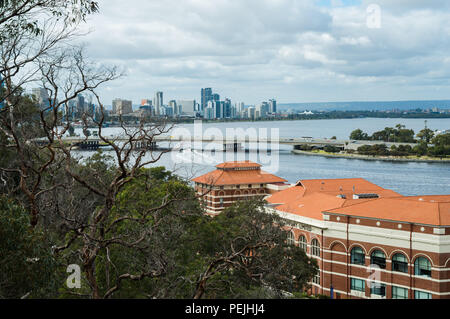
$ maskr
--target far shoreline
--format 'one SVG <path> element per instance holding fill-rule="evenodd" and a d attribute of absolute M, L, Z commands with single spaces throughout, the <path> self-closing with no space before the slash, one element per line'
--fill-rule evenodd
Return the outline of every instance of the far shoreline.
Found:
<path fill-rule="evenodd" d="M 401 162 L 413 162 L 436 163 L 443 163 L 450 164 L 450 158 L 443 159 L 437 158 L 410 158 L 404 157 L 382 156 L 372 156 L 356 154 L 334 154 L 322 152 L 314 152 L 298 150 L 292 150 L 291 152 L 298 155 L 317 156 L 332 158 L 357 159 L 362 160 L 380 161 Z"/>

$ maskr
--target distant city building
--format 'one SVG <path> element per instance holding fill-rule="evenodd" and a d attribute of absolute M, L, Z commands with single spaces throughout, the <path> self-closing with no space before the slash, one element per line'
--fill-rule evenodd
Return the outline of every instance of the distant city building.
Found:
<path fill-rule="evenodd" d="M 201 91 L 201 101 L 200 110 L 202 111 L 207 108 L 207 103 L 213 99 L 213 95 L 212 90 L 211 88 L 202 88 Z"/>
<path fill-rule="evenodd" d="M 251 106 L 247 108 L 247 113 L 248 111 L 247 116 L 248 118 L 254 120 L 256 117 L 256 108 L 253 106 Z"/>
<path fill-rule="evenodd" d="M 115 99 L 112 101 L 113 113 L 117 115 L 122 115 L 129 114 L 133 112 L 132 107 L 132 101 L 128 100 L 119 99 Z"/>
<path fill-rule="evenodd" d="M 231 104 L 231 100 L 227 98 L 226 98 L 223 105 L 223 118 L 230 118 L 232 117 Z"/>
<path fill-rule="evenodd" d="M 178 116 L 182 114 L 181 107 L 182 106 L 179 106 L 175 100 L 171 100 L 170 102 L 169 100 L 169 107 L 171 107 L 173 112 L 173 116 Z"/>
<path fill-rule="evenodd" d="M 161 115 L 161 108 L 163 105 L 163 92 L 159 91 L 155 93 L 155 95 L 153 103 L 155 115 Z"/>
<path fill-rule="evenodd" d="M 277 114 L 277 104 L 275 99 L 270 99 L 269 102 L 269 113 L 275 114 L 276 112 Z"/>
<path fill-rule="evenodd" d="M 184 115 L 195 116 L 196 114 L 195 106 L 196 104 L 195 100 L 179 100 L 175 102 L 177 103 L 177 104 L 181 109 L 181 113 Z"/>
<path fill-rule="evenodd" d="M 220 95 L 216 93 L 215 92 L 212 96 L 212 100 L 215 101 L 219 101 L 220 99 Z"/>
<path fill-rule="evenodd" d="M 204 111 L 204 118 L 207 119 L 214 119 L 214 106 L 213 108 L 212 103 L 214 102 L 210 101 L 209 100 L 207 108 Z M 209 104 L 210 103 L 212 104 Z"/>
<path fill-rule="evenodd" d="M 141 106 L 152 106 L 152 100 L 150 99 L 142 99 L 141 102 Z"/>
<path fill-rule="evenodd" d="M 41 110 L 49 107 L 50 106 L 50 102 L 47 90 L 44 88 L 33 88 L 32 91 L 32 95 L 34 95 L 37 101 L 38 105 Z"/>
<path fill-rule="evenodd" d="M 262 117 L 266 117 L 269 112 L 269 103 L 267 102 L 262 102 L 261 104 L 256 107 L 256 115 L 255 115 L 257 118 Z"/>

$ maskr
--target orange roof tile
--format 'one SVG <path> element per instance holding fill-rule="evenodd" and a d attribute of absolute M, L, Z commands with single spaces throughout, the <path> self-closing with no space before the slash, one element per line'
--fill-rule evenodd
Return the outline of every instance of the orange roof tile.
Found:
<path fill-rule="evenodd" d="M 302 216 L 315 219 L 322 220 L 323 218 L 322 212 L 325 210 L 340 207 L 345 203 L 345 200 L 331 195 L 317 192 L 317 193 L 312 194 L 293 201 L 277 206 L 276 205 L 276 210 L 288 213 Z"/>
<path fill-rule="evenodd" d="M 252 184 L 258 184 L 279 183 L 283 183 L 288 181 L 262 170 L 239 170 L 235 171 L 231 170 L 216 170 L 193 179 L 191 180 L 198 183 L 213 185 L 229 185 Z"/>
<path fill-rule="evenodd" d="M 216 165 L 217 168 L 253 168 L 261 167 L 261 165 L 257 163 L 251 161 L 245 160 L 247 161 L 234 161 L 226 162 Z"/>
<path fill-rule="evenodd" d="M 450 195 L 437 195 L 435 196 L 422 196 L 404 197 L 384 198 L 374 199 L 363 202 L 358 202 L 355 204 L 340 208 L 325 210 L 331 213 L 380 219 L 416 223 L 430 225 L 446 226 L 450 225 Z"/>
<path fill-rule="evenodd" d="M 280 204 L 287 203 L 298 200 L 307 195 L 318 192 L 335 196 L 341 194 L 346 196 L 347 200 L 352 199 L 354 193 L 375 193 L 382 197 L 396 197 L 401 195 L 394 191 L 385 189 L 362 178 L 352 178 L 350 179 L 326 179 L 306 180 L 302 180 L 296 183 L 296 185 L 285 190 L 276 193 L 265 199 L 272 204 Z"/>
<path fill-rule="evenodd" d="M 303 180 L 299 181 L 296 185 L 301 186 L 305 188 L 305 194 L 309 194 L 311 193 L 321 191 L 319 192 L 344 193 L 363 193 L 376 192 L 385 189 L 362 178 L 348 178 L 346 179 L 319 179 Z"/>

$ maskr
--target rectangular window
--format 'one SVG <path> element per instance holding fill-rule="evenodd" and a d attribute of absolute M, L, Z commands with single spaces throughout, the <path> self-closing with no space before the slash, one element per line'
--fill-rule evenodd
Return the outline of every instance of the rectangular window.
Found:
<path fill-rule="evenodd" d="M 386 288 L 385 284 L 382 284 L 374 282 L 371 286 L 371 294 L 385 297 L 386 295 Z"/>
<path fill-rule="evenodd" d="M 364 292 L 365 290 L 365 284 L 364 280 L 357 279 L 353 278 L 351 278 L 351 290 L 354 290 Z"/>
<path fill-rule="evenodd" d="M 417 291 L 416 289 L 414 296 L 415 294 L 415 299 L 432 299 L 432 295 L 429 293 L 424 292 L 420 291 Z"/>
<path fill-rule="evenodd" d="M 392 299 L 408 299 L 408 289 L 395 286 L 392 286 Z"/>
<path fill-rule="evenodd" d="M 321 285 L 320 284 L 320 273 L 316 275 L 315 275 L 312 280 L 313 283 Z"/>
<path fill-rule="evenodd" d="M 401 272 L 406 273 L 408 273 L 408 263 L 406 262 L 396 261 L 392 261 L 392 267 L 393 271 Z"/>

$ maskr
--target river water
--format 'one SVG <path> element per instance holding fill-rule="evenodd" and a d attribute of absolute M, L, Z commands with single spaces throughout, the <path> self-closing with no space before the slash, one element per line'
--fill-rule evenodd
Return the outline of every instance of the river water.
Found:
<path fill-rule="evenodd" d="M 171 152 L 164 154 L 159 161 L 148 166 L 164 166 L 168 169 L 185 178 L 191 178 L 212 170 L 217 163 L 227 160 L 239 160 L 248 159 L 260 162 L 265 170 L 284 178 L 291 183 L 304 179 L 354 178 L 359 177 L 364 178 L 382 187 L 391 189 L 403 195 L 417 195 L 450 194 L 450 164 L 440 163 L 400 162 L 373 161 L 353 159 L 330 158 L 314 156 L 291 154 L 292 145 L 280 145 L 279 150 L 268 153 L 262 151 L 259 155 L 255 152 L 224 153 L 220 152 L 211 153 L 201 156 L 200 152 Z M 200 129 L 198 124 L 181 124 L 176 127 L 183 135 L 190 134 L 197 137 L 199 134 L 208 135 L 214 130 L 219 130 L 225 137 L 228 130 L 241 129 L 248 132 L 253 129 L 260 135 L 265 133 L 269 137 L 295 138 L 307 136 L 318 138 L 328 138 L 335 136 L 339 139 L 348 139 L 351 131 L 358 128 L 370 134 L 386 127 L 393 127 L 397 124 L 402 124 L 418 133 L 425 126 L 424 119 L 392 119 L 365 118 L 361 119 L 311 120 L 284 121 L 211 123 L 202 123 Z M 450 129 L 450 119 L 427 119 L 427 127 L 433 130 L 445 130 Z M 104 134 L 117 135 L 121 129 L 117 128 L 106 128 Z M 83 152 L 85 156 L 89 156 L 90 152 Z M 253 148 L 245 145 L 244 148 Z"/>

